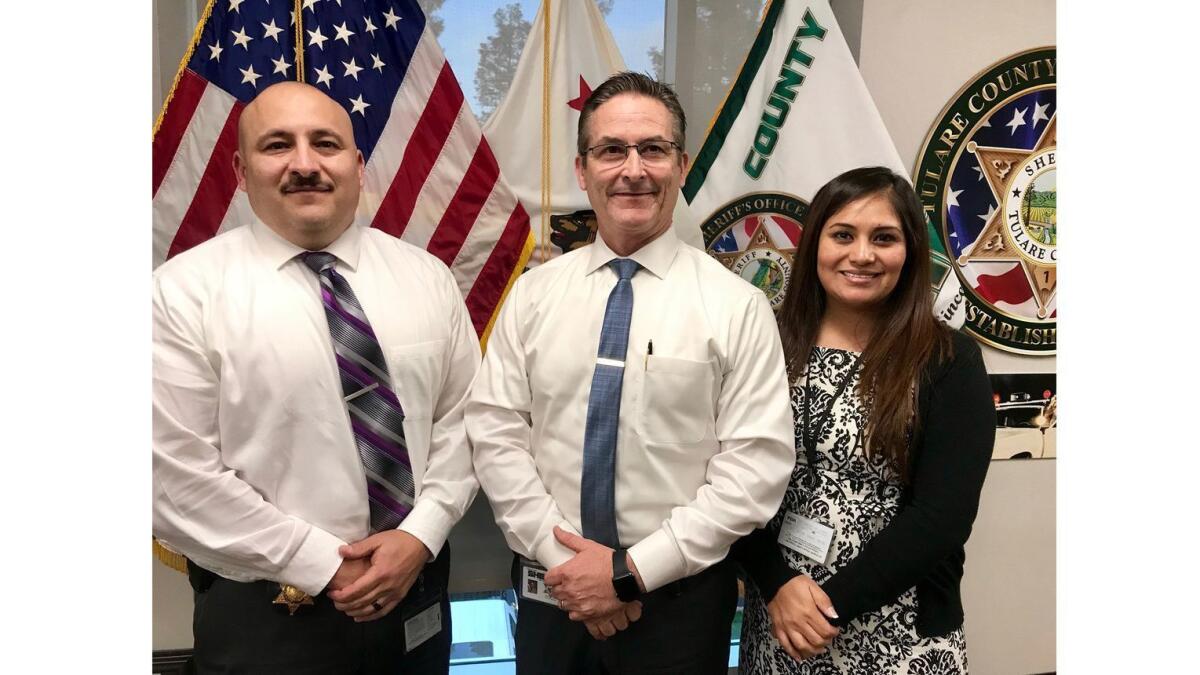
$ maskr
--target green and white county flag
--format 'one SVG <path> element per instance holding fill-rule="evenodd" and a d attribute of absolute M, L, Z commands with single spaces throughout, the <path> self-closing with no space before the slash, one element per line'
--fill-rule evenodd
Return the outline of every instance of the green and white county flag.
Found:
<path fill-rule="evenodd" d="M 687 176 L 682 192 L 700 226 L 706 250 L 730 269 L 764 290 L 774 308 L 780 307 L 800 233 L 802 219 L 815 192 L 835 176 L 856 167 L 880 165 L 908 175 L 826 0 L 772 0 L 765 12 L 760 30 Z M 934 252 L 935 286 L 943 287 L 934 310 L 945 310 L 958 289 L 944 252 Z M 958 317 L 940 317 L 962 325 L 961 303 L 957 304 Z"/>

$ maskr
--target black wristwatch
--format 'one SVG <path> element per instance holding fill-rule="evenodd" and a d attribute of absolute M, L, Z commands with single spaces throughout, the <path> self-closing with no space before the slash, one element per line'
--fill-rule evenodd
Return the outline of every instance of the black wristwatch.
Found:
<path fill-rule="evenodd" d="M 626 561 L 626 549 L 618 548 L 613 551 L 613 577 L 612 581 L 616 596 L 623 602 L 628 602 L 638 599 L 642 594 L 636 578 L 629 568 Z"/>

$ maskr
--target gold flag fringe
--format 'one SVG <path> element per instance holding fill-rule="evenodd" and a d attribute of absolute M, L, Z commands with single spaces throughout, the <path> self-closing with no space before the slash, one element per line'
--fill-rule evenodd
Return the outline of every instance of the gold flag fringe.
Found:
<path fill-rule="evenodd" d="M 504 303 L 517 278 L 523 273 L 526 266 L 535 249 L 535 241 L 531 222 L 529 231 L 518 260 L 497 304 L 480 339 L 481 352 L 486 353 L 487 343 L 499 314 L 500 310 Z"/>
<path fill-rule="evenodd" d="M 152 540 L 153 546 L 153 555 L 163 564 L 179 572 L 187 574 L 187 561 L 186 557 L 165 547 L 156 540 Z"/>
<path fill-rule="evenodd" d="M 202 34 L 202 29 L 209 17 L 216 0 L 208 0 L 201 16 L 194 31 L 192 39 L 179 65 L 170 90 L 164 100 L 152 131 L 152 137 L 156 135 L 162 122 L 169 103 L 172 99 L 184 71 L 194 51 L 198 45 Z"/>

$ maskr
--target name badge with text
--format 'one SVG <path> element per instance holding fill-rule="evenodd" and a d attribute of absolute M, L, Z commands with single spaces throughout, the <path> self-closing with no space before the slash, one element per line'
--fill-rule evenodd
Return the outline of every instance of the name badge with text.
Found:
<path fill-rule="evenodd" d="M 558 603 L 548 592 L 544 579 L 547 570 L 538 565 L 523 563 L 521 567 L 521 595 L 525 598 L 557 607 Z"/>
<path fill-rule="evenodd" d="M 820 522 L 789 511 L 785 516 L 778 539 L 779 543 L 816 562 L 824 564 L 828 555 L 834 532 L 833 528 Z"/>

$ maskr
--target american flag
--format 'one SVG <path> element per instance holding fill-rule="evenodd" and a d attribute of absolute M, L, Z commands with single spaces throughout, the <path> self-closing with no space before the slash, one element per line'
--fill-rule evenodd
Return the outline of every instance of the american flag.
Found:
<path fill-rule="evenodd" d="M 528 215 L 501 177 L 497 162 L 418 4 L 411 0 L 209 0 L 156 127 L 153 142 L 153 266 L 230 228 L 250 222 L 254 218 L 244 193 L 237 191 L 231 160 L 236 147 L 237 120 L 244 106 L 268 85 L 285 80 L 303 80 L 325 91 L 349 112 L 358 146 L 367 161 L 358 219 L 431 252 L 451 267 L 479 335 L 483 340 L 511 279 L 523 268 L 532 249 Z"/>

